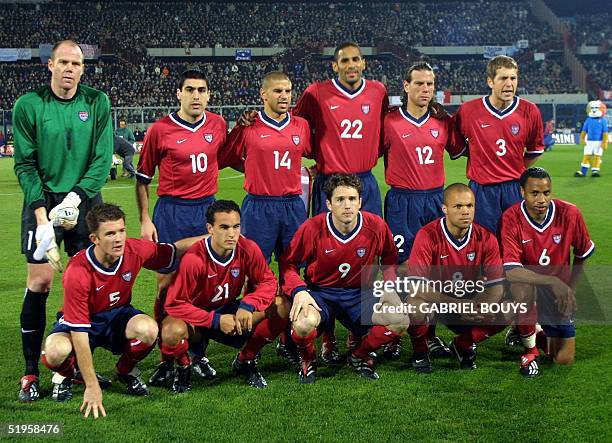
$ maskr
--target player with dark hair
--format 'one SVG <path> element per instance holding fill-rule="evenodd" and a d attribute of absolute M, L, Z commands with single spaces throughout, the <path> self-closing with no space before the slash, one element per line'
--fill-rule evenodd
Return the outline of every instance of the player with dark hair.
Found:
<path fill-rule="evenodd" d="M 467 140 L 469 151 L 467 167 L 467 175 L 476 198 L 476 222 L 496 233 L 502 213 L 515 203 L 522 199 L 518 180 L 525 168 L 530 166 L 544 151 L 542 117 L 536 105 L 516 96 L 519 70 L 518 65 L 511 57 L 500 55 L 490 60 L 487 66 L 487 83 L 491 90 L 490 95 L 463 103 L 455 116 L 455 125 L 462 137 Z"/>
<path fill-rule="evenodd" d="M 82 50 L 73 40 L 62 40 L 54 45 L 48 65 L 51 76 L 50 84 L 24 95 L 17 100 L 12 113 L 15 149 L 14 170 L 24 194 L 22 217 L 22 251 L 27 261 L 27 284 L 20 318 L 23 352 L 26 364 L 18 400 L 29 402 L 39 399 L 38 363 L 46 322 L 46 303 L 52 283 L 54 270 L 63 271 L 58 246 L 64 240 L 66 253 L 71 257 L 91 243 L 84 218 L 91 208 L 102 201 L 100 190 L 104 185 L 111 166 L 113 147 L 110 103 L 107 94 L 80 84 L 84 63 Z"/>
<path fill-rule="evenodd" d="M 153 241 L 173 242 L 182 238 L 206 234 L 206 229 L 203 222 L 208 206 L 213 203 L 218 184 L 218 170 L 223 167 L 220 160 L 227 133 L 227 125 L 223 117 L 206 110 L 210 95 L 210 84 L 201 71 L 191 69 L 181 73 L 176 94 L 180 104 L 180 109 L 154 123 L 147 132 L 137 168 L 136 194 L 141 224 L 141 237 Z M 158 295 L 155 302 L 155 318 L 160 325 L 163 318 L 163 297 L 173 275 L 159 274 L 158 279 Z M 195 350 L 200 355 L 192 367 L 202 378 L 212 378 L 217 374 L 203 355 L 203 349 Z M 149 186 L 154 176 L 156 167 L 159 169 L 158 197 L 151 220 L 149 213 Z M 155 378 L 168 378 L 173 374 L 153 374 L 150 384 L 156 384 Z"/>
<path fill-rule="evenodd" d="M 157 338 L 158 328 L 154 320 L 131 305 L 132 291 L 137 276 L 142 268 L 167 272 L 175 268 L 177 257 L 198 239 L 184 239 L 175 245 L 166 243 L 155 243 L 147 240 L 126 238 L 125 214 L 118 206 L 111 204 L 101 204 L 92 209 L 87 216 L 87 223 L 93 245 L 86 249 L 78 252 L 70 262 L 63 279 L 64 293 L 64 304 L 57 316 L 58 320 L 46 340 L 43 361 L 48 368 L 54 371 L 52 398 L 60 403 L 72 399 L 72 382 L 77 362 L 86 388 L 81 409 L 87 419 L 91 412 L 95 418 L 106 415 L 102 402 L 102 393 L 94 369 L 92 353 L 95 348 L 101 347 L 121 356 L 116 365 L 118 379 L 126 385 L 128 394 L 142 396 L 149 394 L 147 387 L 140 377 L 140 372 L 136 367 L 137 363 L 146 357 L 153 348 Z"/>
<path fill-rule="evenodd" d="M 293 303 L 290 316 L 292 323 L 292 337 L 298 347 L 301 359 L 299 374 L 299 383 L 310 384 L 316 380 L 316 368 L 315 337 L 325 328 L 327 323 L 337 318 L 353 335 L 358 341 L 348 354 L 348 362 L 363 378 L 378 379 L 370 354 L 405 332 L 408 323 L 403 323 L 368 326 L 370 319 L 364 318 L 362 312 L 367 312 L 367 304 L 373 300 L 373 294 L 362 293 L 362 281 L 369 281 L 373 276 L 372 271 L 379 262 L 385 266 L 384 275 L 387 280 L 394 280 L 397 252 L 390 230 L 383 220 L 375 214 L 360 211 L 362 186 L 361 181 L 356 175 L 334 174 L 326 181 L 325 188 L 327 206 L 330 212 L 320 214 L 308 220 L 299 228 L 281 261 L 281 272 L 284 293 L 291 295 Z M 301 279 L 299 270 L 301 263 L 306 265 L 305 278 Z"/>
<path fill-rule="evenodd" d="M 176 361 L 177 367 L 172 385 L 172 392 L 181 393 L 191 390 L 190 373 L 191 360 L 187 351 L 190 343 L 211 339 L 241 349 L 232 363 L 234 371 L 245 376 L 248 384 L 256 388 L 265 388 L 268 384 L 257 368 L 257 358 L 264 345 L 274 340 L 288 323 L 289 301 L 282 297 L 276 297 L 277 282 L 258 246 L 252 241 L 240 235 L 241 221 L 240 209 L 234 201 L 219 200 L 211 205 L 207 212 L 207 228 L 209 235 L 191 247 L 182 260 L 175 279 L 168 289 L 165 307 L 168 314 L 162 325 L 162 352 L 168 361 Z M 247 280 L 249 284 L 246 294 L 238 301 Z"/>
<path fill-rule="evenodd" d="M 539 355 L 538 347 L 544 350 L 545 354 L 559 364 L 572 364 L 575 358 L 575 328 L 573 320 L 576 287 L 582 274 L 585 260 L 593 254 L 595 246 L 589 235 L 582 215 L 577 207 L 565 201 L 552 198 L 552 185 L 550 175 L 543 168 L 529 168 L 521 175 L 520 184 L 524 200 L 508 209 L 503 215 L 501 229 L 501 242 L 503 249 L 503 259 L 507 279 L 512 283 L 511 292 L 515 299 L 529 305 L 529 310 L 516 318 L 523 345 L 525 349 L 521 359 L 520 373 L 530 378 L 539 374 L 537 359 Z M 575 257 L 570 265 L 570 248 Z M 542 325 L 543 330 L 539 332 L 537 322 Z"/>
<path fill-rule="evenodd" d="M 454 288 L 460 287 L 456 283 L 484 281 L 482 292 L 473 291 L 466 294 L 458 294 L 456 290 L 445 293 L 425 293 L 425 300 L 452 303 L 468 297 L 476 305 L 484 302 L 491 303 L 502 302 L 504 275 L 497 239 L 491 232 L 474 222 L 475 199 L 470 187 L 460 183 L 455 183 L 448 186 L 444 191 L 442 208 L 445 216 L 426 225 L 418 232 L 408 262 L 410 278 L 428 281 L 454 282 Z M 503 319 L 492 324 L 479 324 L 474 321 L 474 317 L 453 314 L 436 316 L 454 332 L 458 334 L 451 343 L 450 348 L 457 358 L 462 369 L 476 369 L 476 344 L 505 328 L 508 322 Z M 409 329 L 413 346 L 412 367 L 418 372 L 431 372 L 431 366 L 426 338 L 429 327 L 424 325 L 412 325 Z"/>

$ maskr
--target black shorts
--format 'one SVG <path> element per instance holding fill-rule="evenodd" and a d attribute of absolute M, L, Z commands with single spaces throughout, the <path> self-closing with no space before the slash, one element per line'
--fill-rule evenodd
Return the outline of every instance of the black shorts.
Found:
<path fill-rule="evenodd" d="M 79 215 L 76 226 L 71 230 L 67 231 L 62 228 L 55 228 L 55 235 L 58 246 L 64 240 L 64 248 L 68 256 L 72 257 L 80 250 L 88 247 L 91 243 L 89 239 L 89 232 L 85 218 L 90 209 L 103 202 L 100 192 L 92 198 L 84 201 L 79 205 Z M 34 251 L 36 250 L 36 240 L 35 236 L 37 227 L 36 218 L 33 210 L 24 205 L 22 212 L 21 237 L 22 245 L 21 251 L 26 257 L 27 263 L 37 264 L 46 263 L 46 259 L 39 261 L 33 258 Z M 47 213 L 64 199 L 67 193 L 45 193 Z"/>

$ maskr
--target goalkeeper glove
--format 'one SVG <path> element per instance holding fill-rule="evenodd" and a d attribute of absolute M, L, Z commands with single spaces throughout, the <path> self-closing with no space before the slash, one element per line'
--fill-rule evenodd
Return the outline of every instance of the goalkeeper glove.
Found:
<path fill-rule="evenodd" d="M 53 222 L 53 226 L 61 227 L 67 230 L 73 229 L 77 223 L 79 212 L 78 207 L 81 202 L 80 196 L 74 192 L 69 192 L 60 204 L 51 209 L 49 216 L 50 220 Z"/>
<path fill-rule="evenodd" d="M 41 225 L 37 225 L 35 236 L 37 247 L 33 254 L 33 258 L 39 261 L 46 258 L 50 266 L 56 271 L 61 273 L 63 271 L 63 267 L 60 256 L 58 246 L 55 239 L 55 234 L 52 222 Z"/>

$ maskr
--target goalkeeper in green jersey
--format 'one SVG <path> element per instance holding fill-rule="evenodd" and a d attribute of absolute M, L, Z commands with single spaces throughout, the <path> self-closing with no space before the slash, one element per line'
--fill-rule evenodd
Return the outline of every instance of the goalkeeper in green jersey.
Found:
<path fill-rule="evenodd" d="M 109 99 L 103 92 L 79 84 L 84 69 L 82 49 L 74 42 L 66 39 L 54 45 L 48 64 L 51 75 L 50 86 L 44 86 L 20 97 L 15 103 L 12 115 L 15 147 L 14 170 L 24 194 L 22 217 L 22 252 L 27 258 L 27 284 L 20 318 L 23 350 L 26 366 L 19 396 L 20 401 L 35 401 L 39 398 L 38 363 L 46 322 L 46 302 L 52 283 L 54 270 L 61 272 L 63 268 L 57 243 L 64 241 L 67 254 L 71 256 L 90 244 L 85 217 L 90 208 L 102 202 L 100 193 L 111 166 L 113 147 L 113 135 Z"/>

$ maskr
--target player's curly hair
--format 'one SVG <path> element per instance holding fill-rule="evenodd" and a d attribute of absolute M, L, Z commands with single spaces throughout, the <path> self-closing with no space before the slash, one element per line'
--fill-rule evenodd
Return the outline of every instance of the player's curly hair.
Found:
<path fill-rule="evenodd" d="M 86 222 L 90 233 L 95 233 L 101 224 L 105 222 L 121 220 L 121 219 L 125 220 L 126 216 L 125 214 L 119 206 L 111 203 L 102 203 L 97 205 L 88 212 L 86 218 Z"/>
<path fill-rule="evenodd" d="M 241 210 L 237 203 L 231 200 L 218 200 L 211 204 L 208 208 L 206 212 L 206 222 L 211 225 L 214 225 L 215 219 L 215 214 L 221 212 L 227 213 L 236 212 L 241 216 Z"/>
<path fill-rule="evenodd" d="M 526 185 L 527 180 L 531 178 L 536 179 L 547 179 L 552 182 L 550 175 L 544 168 L 538 167 L 530 167 L 523 172 L 519 180 L 520 186 L 524 189 Z"/>
<path fill-rule="evenodd" d="M 327 200 L 331 202 L 334 190 L 338 187 L 342 186 L 355 188 L 358 192 L 360 198 L 362 194 L 362 181 L 357 175 L 353 174 L 334 174 L 329 177 L 325 183 L 324 188 L 325 195 Z"/>

